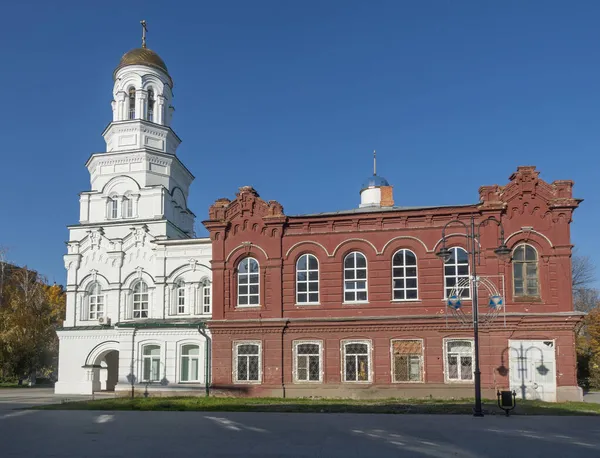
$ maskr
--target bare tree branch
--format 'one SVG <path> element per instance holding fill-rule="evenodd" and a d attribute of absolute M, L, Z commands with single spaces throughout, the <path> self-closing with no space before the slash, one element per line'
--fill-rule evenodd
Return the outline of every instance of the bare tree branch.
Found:
<path fill-rule="evenodd" d="M 588 256 L 580 256 L 575 253 L 572 258 L 572 277 L 573 291 L 582 288 L 588 288 L 595 280 L 595 267 L 591 260 Z"/>

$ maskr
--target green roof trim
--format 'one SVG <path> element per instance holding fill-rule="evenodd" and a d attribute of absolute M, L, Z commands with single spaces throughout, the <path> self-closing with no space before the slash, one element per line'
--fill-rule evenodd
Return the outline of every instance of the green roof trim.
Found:
<path fill-rule="evenodd" d="M 178 320 L 165 320 L 136 322 L 136 321 L 116 323 L 115 327 L 120 328 L 150 329 L 163 328 L 196 328 L 201 327 L 206 328 L 206 320 L 188 320 L 184 321 Z"/>
<path fill-rule="evenodd" d="M 77 331 L 98 330 L 110 330 L 114 329 L 114 327 L 110 325 L 89 325 L 87 326 L 63 327 L 59 327 L 55 330 L 60 331 Z"/>

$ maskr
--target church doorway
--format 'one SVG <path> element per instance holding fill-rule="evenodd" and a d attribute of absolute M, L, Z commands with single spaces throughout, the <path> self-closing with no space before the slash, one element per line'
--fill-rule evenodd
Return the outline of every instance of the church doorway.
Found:
<path fill-rule="evenodd" d="M 114 391 L 118 381 L 119 351 L 115 350 L 110 350 L 100 354 L 96 359 L 95 365 L 99 367 L 98 374 L 100 385 L 100 391 Z"/>

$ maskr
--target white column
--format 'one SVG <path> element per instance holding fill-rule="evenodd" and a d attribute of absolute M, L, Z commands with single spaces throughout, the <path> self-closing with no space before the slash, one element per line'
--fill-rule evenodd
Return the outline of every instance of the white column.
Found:
<path fill-rule="evenodd" d="M 136 119 L 146 119 L 146 109 L 147 91 L 141 90 L 136 90 Z"/>
<path fill-rule="evenodd" d="M 165 120 L 164 112 L 165 108 L 165 97 L 161 95 L 160 95 L 156 97 L 155 113 L 154 114 L 155 118 L 155 122 L 162 125 L 166 125 Z"/>

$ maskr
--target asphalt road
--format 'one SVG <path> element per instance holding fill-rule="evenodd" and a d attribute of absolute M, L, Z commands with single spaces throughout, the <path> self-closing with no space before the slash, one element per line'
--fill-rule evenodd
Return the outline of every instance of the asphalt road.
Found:
<path fill-rule="evenodd" d="M 600 457 L 600 417 L 517 417 L 489 416 L 481 419 L 468 416 L 416 415 L 243 413 L 165 412 L 117 412 L 5 410 L 0 412 L 0 443 L 3 457 L 161 457 L 179 456 L 216 457 L 345 457 L 491 457 Z"/>
<path fill-rule="evenodd" d="M 379 457 L 487 457 L 491 458 L 520 457 L 600 457 L 600 417 L 494 416 L 476 418 L 469 416 L 419 415 L 325 414 L 166 412 L 35 411 L 22 409 L 32 405 L 60 402 L 64 399 L 89 398 L 56 396 L 48 389 L 0 390 L 0 454 L 1 458 L 16 457 L 127 457 L 162 458 L 179 455 L 205 457 L 321 457 L 326 458 Z"/>

